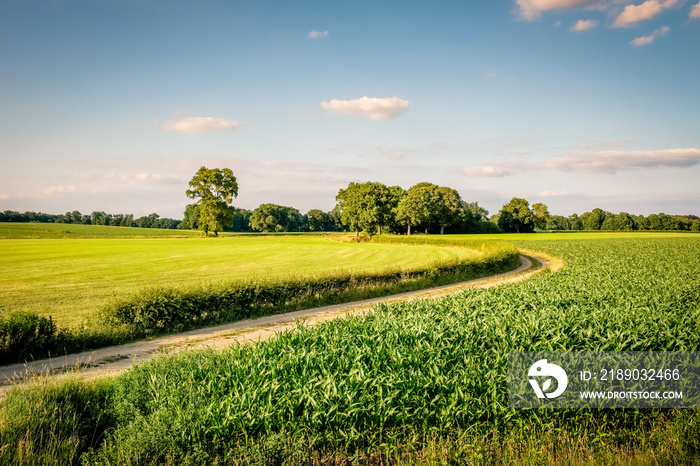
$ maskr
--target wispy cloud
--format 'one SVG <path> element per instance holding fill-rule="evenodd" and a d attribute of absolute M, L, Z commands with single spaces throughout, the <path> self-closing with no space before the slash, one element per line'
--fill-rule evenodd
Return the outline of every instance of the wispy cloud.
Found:
<path fill-rule="evenodd" d="M 678 4 L 679 0 L 648 0 L 639 5 L 627 5 L 622 12 L 618 15 L 613 24 L 616 27 L 626 27 L 634 25 L 641 21 L 648 20 L 658 15 L 664 10 L 672 7 Z"/>
<path fill-rule="evenodd" d="M 653 42 L 657 38 L 667 34 L 670 28 L 665 26 L 655 31 L 650 35 L 636 38 L 629 43 L 634 46 L 640 46 L 647 45 Z"/>
<path fill-rule="evenodd" d="M 65 194 L 75 194 L 78 190 L 75 186 L 69 185 L 71 186 L 64 186 L 53 186 L 42 188 L 39 192 L 37 196 L 41 198 Z"/>
<path fill-rule="evenodd" d="M 597 27 L 600 21 L 594 20 L 578 20 L 570 29 L 570 31 L 575 32 L 580 32 L 589 30 L 593 29 Z"/>
<path fill-rule="evenodd" d="M 605 4 L 605 0 L 515 0 L 518 6 L 515 11 L 516 15 L 525 20 L 532 21 L 538 19 L 543 12 L 553 10 L 562 10 L 596 6 Z"/>
<path fill-rule="evenodd" d="M 187 133 L 199 133 L 217 131 L 231 131 L 237 129 L 240 125 L 239 121 L 227 120 L 221 118 L 205 117 L 189 117 L 178 120 L 170 121 L 166 121 L 163 125 L 164 129 Z"/>
<path fill-rule="evenodd" d="M 562 191 L 540 191 L 539 193 L 539 197 L 548 197 L 552 198 L 559 197 L 567 197 L 579 195 L 577 194 L 571 193 L 565 190 L 560 190 Z"/>
<path fill-rule="evenodd" d="M 591 174 L 614 174 L 618 172 L 648 168 L 661 167 L 686 167 L 700 164 L 700 149 L 692 148 L 686 149 L 673 149 L 653 151 L 603 151 L 572 154 L 556 157 L 545 161 L 530 163 L 514 161 L 497 162 L 489 165 L 478 167 L 471 167 L 464 169 L 465 175 L 473 177 L 503 177 L 513 175 L 527 171 L 544 171 L 569 172 Z"/>
<path fill-rule="evenodd" d="M 408 111 L 410 105 L 409 101 L 401 99 L 397 97 L 383 98 L 370 98 L 365 96 L 359 99 L 351 100 L 335 100 L 321 102 L 322 107 L 334 113 L 342 113 L 348 115 L 357 115 L 376 120 L 390 120 L 396 118 Z"/>
<path fill-rule="evenodd" d="M 690 13 L 690 18 L 700 18 L 700 2 L 699 2 L 693 6 Z"/>
<path fill-rule="evenodd" d="M 310 39 L 314 39 L 326 37 L 330 34 L 328 30 L 320 31 L 313 30 L 306 36 Z"/>

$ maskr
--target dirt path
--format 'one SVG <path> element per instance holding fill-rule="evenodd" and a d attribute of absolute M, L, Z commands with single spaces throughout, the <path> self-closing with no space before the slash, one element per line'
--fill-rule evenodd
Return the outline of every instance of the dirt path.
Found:
<path fill-rule="evenodd" d="M 11 385 L 49 374 L 57 377 L 69 373 L 75 373 L 77 368 L 82 376 L 90 378 L 119 374 L 135 363 L 146 360 L 160 353 L 175 353 L 184 349 L 208 347 L 223 348 L 235 343 L 245 343 L 267 339 L 276 333 L 295 327 L 300 320 L 309 326 L 331 319 L 368 312 L 375 304 L 431 298 L 457 292 L 469 287 L 489 287 L 521 280 L 553 267 L 547 259 L 529 253 L 529 256 L 521 255 L 521 263 L 518 268 L 506 273 L 439 287 L 353 302 L 310 309 L 240 321 L 234 323 L 200 329 L 127 344 L 27 363 L 0 367 L 0 397 Z"/>

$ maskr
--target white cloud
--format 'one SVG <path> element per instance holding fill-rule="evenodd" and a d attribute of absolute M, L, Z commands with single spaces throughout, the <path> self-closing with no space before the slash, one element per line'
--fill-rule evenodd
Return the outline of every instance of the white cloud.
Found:
<path fill-rule="evenodd" d="M 594 20 L 578 20 L 570 29 L 570 31 L 575 32 L 579 32 L 589 30 L 596 28 L 600 21 Z"/>
<path fill-rule="evenodd" d="M 615 20 L 613 25 L 616 27 L 625 27 L 633 25 L 638 22 L 650 19 L 658 15 L 665 9 L 671 8 L 679 2 L 679 0 L 648 0 L 639 5 L 627 5 Z"/>
<path fill-rule="evenodd" d="M 540 197 L 564 197 L 575 196 L 575 194 L 569 192 L 564 190 L 560 190 L 562 191 L 540 191 L 539 194 Z"/>
<path fill-rule="evenodd" d="M 515 12 L 523 19 L 532 21 L 538 19 L 543 12 L 551 10 L 572 9 L 582 7 L 588 7 L 596 5 L 603 4 L 605 0 L 516 0 L 518 7 Z"/>
<path fill-rule="evenodd" d="M 178 120 L 165 122 L 163 126 L 165 129 L 170 130 L 187 133 L 198 133 L 216 131 L 230 131 L 234 130 L 240 126 L 239 121 L 227 120 L 219 118 L 205 117 L 189 117 Z"/>
<path fill-rule="evenodd" d="M 700 18 L 700 2 L 697 3 L 697 4 L 692 7 L 690 14 L 690 18 Z"/>
<path fill-rule="evenodd" d="M 473 177 L 502 177 L 514 175 L 520 172 L 528 169 L 527 166 L 519 162 L 500 162 L 489 165 L 478 167 L 471 167 L 464 169 L 464 173 L 468 176 Z"/>
<path fill-rule="evenodd" d="M 312 30 L 308 35 L 307 37 L 311 39 L 316 39 L 322 37 L 326 37 L 330 34 L 328 30 L 320 31 Z"/>
<path fill-rule="evenodd" d="M 409 101 L 403 100 L 397 97 L 385 98 L 370 98 L 365 96 L 359 99 L 351 100 L 332 100 L 329 102 L 321 102 L 322 107 L 334 113 L 338 112 L 349 115 L 358 115 L 369 118 L 373 120 L 388 120 L 393 119 L 407 112 L 410 106 Z"/>
<path fill-rule="evenodd" d="M 0 200 L 8 200 L 10 199 L 10 195 L 6 193 L 0 193 Z"/>
<path fill-rule="evenodd" d="M 77 192 L 77 187 L 70 185 L 72 186 L 53 186 L 42 188 L 39 193 L 39 197 L 47 197 L 55 195 L 66 194 L 72 194 Z"/>
<path fill-rule="evenodd" d="M 663 27 L 655 31 L 652 35 L 639 37 L 631 41 L 630 44 L 634 46 L 641 46 L 649 44 L 654 41 L 658 37 L 660 37 L 668 33 L 670 29 L 669 27 Z"/>
<path fill-rule="evenodd" d="M 689 148 L 687 149 L 673 149 L 653 151 L 606 151 L 579 153 L 556 157 L 545 161 L 532 163 L 512 162 L 501 162 L 479 167 L 471 167 L 464 170 L 466 176 L 479 177 L 500 177 L 512 175 L 527 171 L 539 170 L 561 172 L 570 172 L 592 174 L 614 174 L 620 171 L 625 171 L 658 167 L 686 167 L 700 164 L 700 149 Z"/>

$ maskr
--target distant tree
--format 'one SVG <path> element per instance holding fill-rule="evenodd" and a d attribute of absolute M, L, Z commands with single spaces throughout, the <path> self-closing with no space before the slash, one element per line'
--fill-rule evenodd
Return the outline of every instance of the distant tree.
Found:
<path fill-rule="evenodd" d="M 650 228 L 649 220 L 644 216 L 643 215 L 639 215 L 634 217 L 634 220 L 638 230 L 649 230 Z"/>
<path fill-rule="evenodd" d="M 550 214 L 547 207 L 544 203 L 536 203 L 532 205 L 532 210 L 535 216 L 535 228 L 541 230 L 545 230 L 550 217 Z"/>
<path fill-rule="evenodd" d="M 451 226 L 463 223 L 465 218 L 466 212 L 464 207 L 464 203 L 459 194 L 455 189 L 441 186 L 437 188 L 438 201 L 438 210 L 434 213 L 436 222 L 440 228 L 440 235 L 444 234 L 445 228 Z"/>
<path fill-rule="evenodd" d="M 253 211 L 250 217 L 250 226 L 255 230 L 265 232 L 285 232 L 300 231 L 303 226 L 303 215 L 296 209 L 289 207 L 269 203 L 261 205 Z"/>
<path fill-rule="evenodd" d="M 582 230 L 584 229 L 584 225 L 582 219 L 575 213 L 568 217 L 570 218 L 569 219 L 570 229 L 575 231 Z"/>
<path fill-rule="evenodd" d="M 612 216 L 612 229 L 618 231 L 630 231 L 638 229 L 633 217 L 629 213 L 623 212 L 619 212 L 621 213 Z M 607 221 L 607 216 L 604 223 L 604 225 Z"/>
<path fill-rule="evenodd" d="M 471 202 L 462 201 L 462 209 L 464 213 L 461 220 L 460 224 L 456 227 L 451 228 L 452 232 L 459 233 L 485 233 L 498 232 L 500 231 L 496 225 L 489 221 L 489 212 L 485 209 L 479 206 L 477 202 Z"/>
<path fill-rule="evenodd" d="M 571 224 L 569 218 L 563 216 L 553 215 L 549 215 L 548 219 L 544 229 L 549 230 L 561 231 L 564 230 L 571 230 Z"/>
<path fill-rule="evenodd" d="M 602 226 L 605 219 L 609 213 L 599 208 L 594 208 L 591 212 L 587 212 L 581 215 L 581 219 L 583 223 L 583 229 L 588 230 L 600 230 Z"/>
<path fill-rule="evenodd" d="M 238 193 L 238 185 L 232 170 L 227 168 L 221 169 L 216 168 L 212 169 L 202 166 L 189 183 L 190 189 L 186 190 L 186 195 L 193 199 L 199 199 L 197 203 L 200 209 L 199 228 L 207 235 L 211 230 L 216 237 L 219 231 L 230 225 L 233 218 L 233 214 L 230 205 Z"/>
<path fill-rule="evenodd" d="M 188 204 L 185 209 L 183 221 L 179 224 L 178 229 L 194 230 L 198 230 L 199 225 L 200 209 L 198 204 L 192 203 L 194 204 Z"/>
<path fill-rule="evenodd" d="M 335 231 L 336 229 L 334 220 L 330 213 L 326 213 L 319 209 L 311 209 L 306 215 L 306 220 L 308 231 L 316 232 L 327 231 Z"/>
<path fill-rule="evenodd" d="M 99 212 L 95 211 L 94 210 L 90 216 L 92 225 L 109 225 L 108 216 L 105 212 L 101 211 Z"/>
<path fill-rule="evenodd" d="M 426 233 L 429 225 L 435 222 L 435 215 L 440 209 L 441 198 L 438 190 L 438 186 L 431 183 L 422 182 L 413 186 L 407 190 L 405 195 L 398 204 L 397 211 L 397 221 L 407 227 L 407 235 L 411 235 L 411 228 L 414 226 L 424 226 Z"/>
<path fill-rule="evenodd" d="M 382 233 L 382 227 L 395 223 L 393 213 L 397 207 L 398 202 L 395 191 L 380 183 L 375 182 L 357 183 L 351 182 L 346 189 L 341 189 L 336 197 L 337 203 L 335 210 L 339 213 L 342 224 L 355 231 L 358 238 L 360 230 L 367 230 L 371 235 L 375 232 Z"/>
<path fill-rule="evenodd" d="M 498 226 L 506 232 L 514 232 L 519 233 L 532 232 L 535 227 L 535 215 L 530 208 L 527 200 L 513 197 L 508 203 L 504 205 L 499 213 Z"/>
<path fill-rule="evenodd" d="M 252 231 L 250 220 L 252 212 L 246 209 L 238 208 L 233 208 L 233 218 L 230 226 L 231 231 L 240 232 L 248 232 Z"/>
<path fill-rule="evenodd" d="M 157 213 L 153 213 L 148 216 L 143 216 L 135 220 L 134 223 L 135 226 L 141 228 L 153 228 L 154 224 L 160 217 Z"/>

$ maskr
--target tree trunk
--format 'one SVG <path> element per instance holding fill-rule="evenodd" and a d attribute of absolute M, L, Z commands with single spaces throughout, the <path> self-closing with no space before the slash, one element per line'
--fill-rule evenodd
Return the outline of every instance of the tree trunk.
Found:
<path fill-rule="evenodd" d="M 356 240 L 359 240 L 359 229 L 356 229 Z"/>
<path fill-rule="evenodd" d="M 445 227 L 441 225 L 440 230 L 440 234 L 443 235 L 444 233 L 444 229 Z"/>
<path fill-rule="evenodd" d="M 410 222 L 408 225 L 407 236 L 410 236 L 411 234 L 411 227 Z"/>
<path fill-rule="evenodd" d="M 378 227 L 378 235 L 381 236 L 382 232 L 381 228 L 382 229 L 381 225 L 380 224 Z"/>
<path fill-rule="evenodd" d="M 425 234 L 428 235 L 428 229 L 426 226 L 425 230 Z"/>

